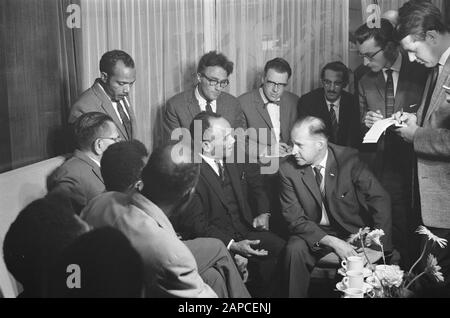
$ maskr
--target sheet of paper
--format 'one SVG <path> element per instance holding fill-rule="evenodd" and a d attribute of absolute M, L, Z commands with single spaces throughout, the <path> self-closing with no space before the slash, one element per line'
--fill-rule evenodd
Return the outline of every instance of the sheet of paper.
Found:
<path fill-rule="evenodd" d="M 394 125 L 397 127 L 403 127 L 406 125 L 401 124 L 396 120 L 392 118 L 388 118 L 386 119 L 380 120 L 376 122 L 375 123 L 366 134 L 363 139 L 363 143 L 377 143 L 380 137 L 385 131 L 390 126 Z"/>

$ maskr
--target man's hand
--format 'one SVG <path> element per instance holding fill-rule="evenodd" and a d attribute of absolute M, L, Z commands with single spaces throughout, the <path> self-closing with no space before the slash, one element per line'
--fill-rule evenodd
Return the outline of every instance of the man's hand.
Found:
<path fill-rule="evenodd" d="M 370 128 L 372 127 L 374 123 L 384 118 L 380 111 L 378 109 L 376 112 L 370 111 L 367 112 L 364 122 L 367 127 Z"/>
<path fill-rule="evenodd" d="M 269 222 L 270 214 L 268 213 L 265 213 L 261 214 L 253 220 L 253 226 L 255 229 L 264 230 L 269 230 Z"/>
<path fill-rule="evenodd" d="M 254 256 L 267 256 L 268 252 L 267 251 L 262 249 L 258 250 L 251 247 L 251 245 L 258 245 L 260 242 L 260 240 L 244 240 L 237 242 L 233 242 L 230 247 L 230 250 L 235 253 L 245 257 L 248 258 Z"/>
<path fill-rule="evenodd" d="M 412 144 L 414 136 L 418 128 L 416 115 L 411 113 L 406 113 L 396 112 L 398 113 L 394 114 L 394 119 L 395 119 L 402 123 L 406 124 L 406 127 L 400 127 L 395 130 L 395 132 L 407 142 Z"/>
<path fill-rule="evenodd" d="M 351 256 L 357 256 L 358 254 L 356 250 L 355 251 L 356 247 L 336 237 L 330 235 L 326 235 L 325 237 L 321 239 L 319 243 L 331 247 L 334 251 L 342 260 L 347 258 Z"/>
<path fill-rule="evenodd" d="M 288 155 L 292 154 L 292 147 L 283 142 L 279 142 L 279 153 L 280 157 L 284 157 Z"/>
<path fill-rule="evenodd" d="M 365 248 L 365 253 L 371 264 L 373 264 L 382 258 L 382 253 L 381 251 L 377 251 L 369 248 Z M 359 256 L 363 259 L 364 265 L 365 266 L 367 262 L 366 256 L 365 256 L 363 251 L 361 247 L 360 249 L 357 250 Z"/>
<path fill-rule="evenodd" d="M 235 254 L 234 256 L 234 260 L 237 267 L 241 275 L 244 282 L 244 283 L 247 281 L 248 277 L 248 272 L 247 267 L 248 263 L 248 259 L 238 254 Z"/>

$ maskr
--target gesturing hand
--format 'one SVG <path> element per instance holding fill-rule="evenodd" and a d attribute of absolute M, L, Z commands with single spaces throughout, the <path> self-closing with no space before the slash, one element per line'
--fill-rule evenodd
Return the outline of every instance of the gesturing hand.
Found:
<path fill-rule="evenodd" d="M 268 254 L 267 250 L 261 249 L 254 249 L 250 246 L 253 245 L 258 245 L 260 242 L 260 240 L 244 240 L 237 242 L 233 242 L 230 247 L 230 250 L 235 253 L 243 256 L 247 258 L 254 256 L 267 256 Z"/>

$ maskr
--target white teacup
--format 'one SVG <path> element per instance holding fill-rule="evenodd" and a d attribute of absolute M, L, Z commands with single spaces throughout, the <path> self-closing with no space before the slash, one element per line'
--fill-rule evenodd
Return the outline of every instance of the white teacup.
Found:
<path fill-rule="evenodd" d="M 358 271 L 362 271 L 364 267 L 363 261 L 362 257 L 358 256 L 351 256 L 346 259 L 342 260 L 341 265 L 346 271 L 350 271 L 353 270 Z"/>
<path fill-rule="evenodd" d="M 356 271 L 352 270 L 346 272 L 346 276 L 344 277 L 342 281 L 346 288 L 353 288 L 362 289 L 364 285 L 364 276 L 362 271 Z"/>
<path fill-rule="evenodd" d="M 363 289 L 357 288 L 347 288 L 344 292 L 345 295 L 344 298 L 364 298 L 364 293 Z"/>

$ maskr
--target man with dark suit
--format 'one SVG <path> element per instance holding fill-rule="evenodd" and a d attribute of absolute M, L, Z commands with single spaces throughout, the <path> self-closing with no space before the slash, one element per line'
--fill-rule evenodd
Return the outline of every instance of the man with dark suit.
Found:
<path fill-rule="evenodd" d="M 92 87 L 83 92 L 71 108 L 69 118 L 69 124 L 73 124 L 76 119 L 83 114 L 89 112 L 101 112 L 110 116 L 117 127 L 120 134 L 121 139 L 126 140 L 136 139 L 137 133 L 137 128 L 135 115 L 128 98 L 130 90 L 136 79 L 136 73 L 133 59 L 124 51 L 115 50 L 104 53 L 100 61 L 100 67 L 101 77 L 96 79 Z"/>
<path fill-rule="evenodd" d="M 290 295 L 297 297 L 306 297 L 310 279 L 310 272 L 321 257 L 333 252 L 342 259 L 358 254 L 354 247 L 345 241 L 348 236 L 367 226 L 383 230 L 386 235 L 381 238 L 386 251 L 390 251 L 392 247 L 390 238 L 391 230 L 390 198 L 373 175 L 359 159 L 357 150 L 328 143 L 326 126 L 321 119 L 309 116 L 301 119 L 295 124 L 291 134 L 294 155 L 280 165 L 281 200 L 282 212 L 288 223 L 291 236 L 287 244 L 284 274 L 290 275 L 290 280 L 284 279 L 289 288 Z M 381 257 L 381 252 L 370 251 L 375 259 Z"/>
<path fill-rule="evenodd" d="M 195 116 L 202 111 L 209 111 L 219 114 L 228 120 L 234 129 L 239 127 L 246 128 L 244 115 L 238 100 L 233 96 L 223 91 L 229 84 L 228 78 L 233 70 L 233 63 L 227 59 L 224 55 L 215 51 L 211 51 L 202 56 L 197 67 L 197 76 L 198 84 L 193 88 L 175 95 L 167 102 L 164 115 L 164 125 L 165 137 L 170 141 L 172 132 L 177 128 L 185 128 L 189 129 L 190 124 Z"/>
<path fill-rule="evenodd" d="M 202 112 L 196 116 L 191 126 L 191 135 L 195 136 L 196 125 L 201 125 L 202 138 L 194 141 L 194 150 L 198 147 L 202 161 L 199 180 L 197 184 L 192 202 L 186 212 L 175 221 L 175 227 L 185 238 L 206 237 L 212 237 L 220 239 L 228 248 L 230 252 L 249 259 L 249 288 L 253 296 L 267 296 L 275 292 L 274 288 L 276 268 L 280 254 L 286 242 L 268 230 L 270 213 L 268 200 L 259 173 L 244 164 L 230 163 L 225 162 L 223 158 L 231 158 L 235 141 L 232 135 L 231 127 L 226 119 L 217 114 L 206 112 Z M 257 205 L 255 218 L 248 203 L 250 194 L 256 199 Z"/>
<path fill-rule="evenodd" d="M 120 135 L 118 130 L 112 119 L 107 114 L 96 112 L 91 112 L 82 115 L 74 123 L 74 133 L 77 144 L 77 148 L 74 152 L 72 157 L 67 160 L 50 175 L 47 180 L 48 191 L 52 193 L 59 193 L 71 199 L 74 204 L 77 214 L 95 196 L 105 191 L 105 185 L 100 170 L 100 162 L 103 154 L 110 145 L 120 140 Z"/>
<path fill-rule="evenodd" d="M 361 141 L 359 118 L 359 110 L 355 97 L 351 94 L 342 90 L 348 85 L 349 79 L 349 72 L 346 66 L 340 62 L 332 62 L 322 67 L 321 76 L 322 88 L 316 89 L 302 96 L 299 101 L 298 106 L 298 112 L 300 117 L 305 116 L 314 116 L 322 119 L 325 123 L 330 132 L 330 141 L 338 145 L 354 147 L 358 147 Z"/>
<path fill-rule="evenodd" d="M 450 92 L 442 86 L 450 86 L 450 30 L 443 20 L 440 10 L 429 2 L 415 3 L 410 2 L 404 5 L 399 11 L 398 37 L 401 41 L 402 47 L 407 51 L 411 61 L 415 61 L 432 70 L 428 78 L 424 94 L 417 115 L 396 113 L 396 118 L 405 122 L 407 127 L 397 129 L 397 133 L 407 142 L 413 146 L 417 161 L 417 176 L 418 188 L 415 192 L 418 199 L 423 223 L 435 234 L 446 239 L 450 239 L 450 198 L 450 108 L 449 99 L 445 96 Z M 444 274 L 445 285 L 441 291 L 441 296 L 447 290 L 444 295 L 449 296 L 450 264 L 449 246 L 442 250 L 436 246 L 430 251 L 436 256 Z"/>
<path fill-rule="evenodd" d="M 362 77 L 359 83 L 359 98 L 364 134 L 376 121 L 391 117 L 397 111 L 412 113 L 417 111 L 423 91 L 426 77 L 426 68 L 409 62 L 407 56 L 400 51 L 399 46 L 394 37 L 394 28 L 388 20 L 381 19 L 381 28 L 370 28 L 365 24 L 358 28 L 356 35 L 359 46 L 359 52 L 364 57 L 364 62 L 371 70 Z M 413 148 L 396 135 L 392 129 L 388 129 L 385 135 L 377 144 L 364 146 L 362 150 L 375 174 L 383 186 L 391 196 L 392 204 L 393 230 L 393 242 L 401 257 L 401 264 L 408 267 L 415 258 L 416 250 L 416 245 L 409 243 L 417 238 L 413 233 L 419 222 L 411 207 L 411 175 L 413 160 Z"/>

